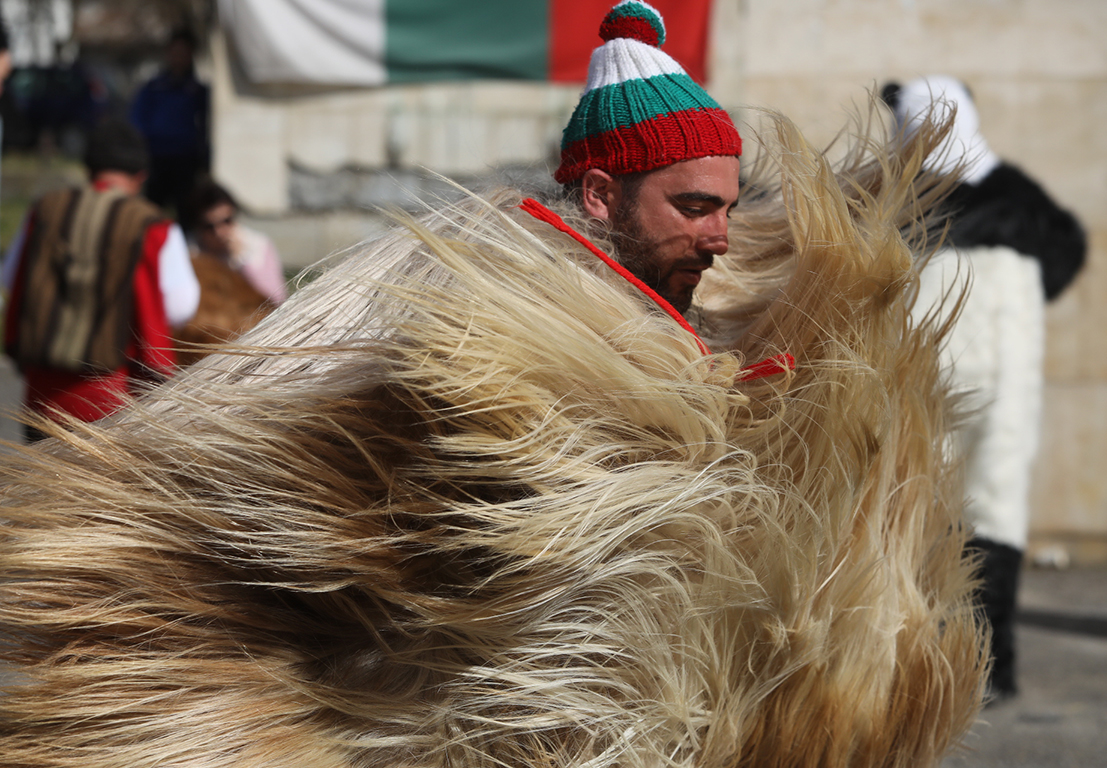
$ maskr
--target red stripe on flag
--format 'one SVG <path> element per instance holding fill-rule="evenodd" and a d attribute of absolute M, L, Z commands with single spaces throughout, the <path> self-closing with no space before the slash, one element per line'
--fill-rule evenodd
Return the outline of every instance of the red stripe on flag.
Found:
<path fill-rule="evenodd" d="M 587 70 L 592 51 L 604 42 L 599 36 L 599 29 L 605 15 L 615 4 L 617 0 L 549 0 L 550 26 L 549 63 L 549 80 L 556 82 L 584 82 L 587 78 Z M 706 65 L 712 0 L 648 0 L 661 13 L 666 26 L 666 42 L 661 49 L 678 61 L 693 79 L 702 84 L 706 79 Z"/>

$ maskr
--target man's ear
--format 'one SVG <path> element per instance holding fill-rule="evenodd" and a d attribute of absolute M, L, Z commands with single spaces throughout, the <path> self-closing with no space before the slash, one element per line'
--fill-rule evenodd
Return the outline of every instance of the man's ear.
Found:
<path fill-rule="evenodd" d="M 603 170 L 592 168 L 585 172 L 581 180 L 582 206 L 587 214 L 601 220 L 612 221 L 621 199 L 621 185 L 618 180 Z"/>

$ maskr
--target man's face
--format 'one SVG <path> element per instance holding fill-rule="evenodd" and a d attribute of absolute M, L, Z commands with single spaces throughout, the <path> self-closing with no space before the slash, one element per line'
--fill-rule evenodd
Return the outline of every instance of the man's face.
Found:
<path fill-rule="evenodd" d="M 169 43 L 166 53 L 166 62 L 167 68 L 172 75 L 178 78 L 186 77 L 192 70 L 194 57 L 192 46 L 184 40 L 174 40 Z"/>
<path fill-rule="evenodd" d="M 728 250 L 727 230 L 729 213 L 737 203 L 739 191 L 739 158 L 715 156 L 684 161 L 650 172 L 636 184 L 628 186 L 616 180 L 616 191 L 610 215 L 618 257 L 624 266 L 682 313 L 689 309 L 694 291 L 700 281 L 703 271 L 711 267 L 715 256 Z"/>
<path fill-rule="evenodd" d="M 216 255 L 225 257 L 230 255 L 232 250 L 235 231 L 235 221 L 237 213 L 235 207 L 227 203 L 220 203 L 201 213 L 196 235 L 197 241 L 203 251 Z"/>

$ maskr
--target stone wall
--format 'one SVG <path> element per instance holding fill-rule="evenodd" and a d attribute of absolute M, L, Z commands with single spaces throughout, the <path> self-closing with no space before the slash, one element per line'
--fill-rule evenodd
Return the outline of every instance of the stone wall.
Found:
<path fill-rule="evenodd" d="M 840 0 L 747 0 L 721 4 L 720 15 L 736 26 L 716 26 L 716 61 L 727 55 L 731 68 L 742 73 L 733 86 L 742 104 L 769 105 L 792 117 L 811 138 L 828 140 L 844 122 L 849 105 L 865 100 L 865 89 L 887 81 L 943 72 L 960 78 L 971 87 L 979 109 L 983 132 L 994 150 L 1035 177 L 1061 205 L 1076 213 L 1090 234 L 1089 264 L 1075 284 L 1048 309 L 1047 378 L 1042 447 L 1034 478 L 1031 554 L 1107 563 L 1107 336 L 1104 332 L 1107 310 L 1098 298 L 1107 294 L 1107 130 L 1107 4 L 1099 0 Z"/>
<path fill-rule="evenodd" d="M 756 119 L 755 107 L 769 107 L 787 114 L 817 143 L 828 142 L 872 89 L 887 80 L 944 72 L 967 81 L 977 100 L 984 132 L 996 152 L 1022 167 L 1086 224 L 1092 243 L 1088 267 L 1075 286 L 1049 308 L 1048 375 L 1042 452 L 1034 478 L 1033 549 L 1085 561 L 1107 562 L 1107 360 L 1106 308 L 1095 299 L 1107 290 L 1107 92 L 1107 1 L 1089 0 L 716 0 L 710 91 L 740 119 Z M 561 130 L 580 89 L 527 83 L 470 83 L 338 92 L 262 93 L 243 82 L 219 37 L 213 45 L 214 72 L 215 170 L 255 214 L 255 223 L 275 234 L 293 263 L 306 263 L 381 226 L 373 206 L 410 183 L 421 189 L 428 170 L 472 181 L 507 167 L 541 175 L 555 156 Z M 311 211 L 311 188 L 342 210 Z M 346 191 L 327 189 L 328 178 Z"/>
<path fill-rule="evenodd" d="M 290 211 L 313 177 L 333 175 L 335 185 L 345 188 L 351 208 L 396 203 L 396 177 L 436 190 L 438 186 L 416 178 L 411 172 L 443 174 L 455 179 L 475 179 L 503 169 L 543 168 L 556 155 L 563 125 L 576 103 L 580 86 L 556 87 L 538 83 L 479 82 L 401 86 L 371 90 L 303 90 L 297 94 L 254 88 L 244 81 L 222 37 L 217 35 L 212 44 L 214 171 L 228 182 L 247 207 L 260 214 L 278 214 Z"/>

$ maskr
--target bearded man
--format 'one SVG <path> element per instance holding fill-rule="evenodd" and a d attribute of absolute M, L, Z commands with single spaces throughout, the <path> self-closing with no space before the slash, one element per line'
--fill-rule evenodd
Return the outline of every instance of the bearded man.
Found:
<path fill-rule="evenodd" d="M 563 134 L 561 162 L 554 175 L 588 215 L 611 226 L 617 258 L 635 276 L 681 313 L 687 312 L 702 275 L 728 247 L 728 216 L 738 203 L 741 138 L 729 114 L 670 57 L 659 49 L 666 35 L 659 15 L 645 3 L 625 2 L 616 6 L 601 25 L 600 34 L 605 43 L 593 52 L 584 93 Z"/>

